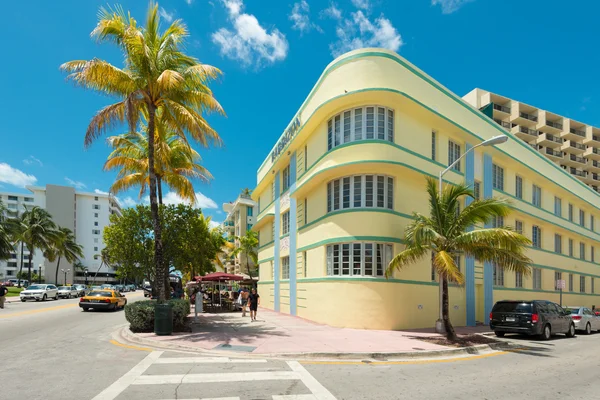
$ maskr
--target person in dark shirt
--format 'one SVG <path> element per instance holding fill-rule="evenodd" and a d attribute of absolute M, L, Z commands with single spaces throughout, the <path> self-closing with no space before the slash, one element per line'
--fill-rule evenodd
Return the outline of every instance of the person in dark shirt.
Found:
<path fill-rule="evenodd" d="M 248 302 L 250 310 L 251 321 L 256 321 L 256 317 L 258 305 L 260 304 L 260 297 L 255 288 L 252 288 L 252 290 L 248 297 Z"/>
<path fill-rule="evenodd" d="M 4 305 L 6 297 L 7 292 L 8 294 L 8 290 L 1 282 L 0 284 L 0 308 L 3 309 L 4 309 Z"/>

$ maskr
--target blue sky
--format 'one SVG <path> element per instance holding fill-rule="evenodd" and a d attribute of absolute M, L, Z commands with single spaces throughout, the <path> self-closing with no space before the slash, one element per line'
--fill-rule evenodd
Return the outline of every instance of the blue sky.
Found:
<path fill-rule="evenodd" d="M 257 169 L 297 110 L 327 64 L 337 55 L 357 47 L 386 47 L 396 51 L 456 93 L 462 96 L 476 86 L 600 127 L 598 75 L 600 31 L 597 24 L 600 6 L 597 1 L 509 0 L 303 0 L 164 0 L 159 3 L 164 22 L 181 17 L 191 30 L 187 51 L 205 63 L 219 67 L 225 74 L 212 88 L 227 113 L 227 118 L 212 116 L 208 119 L 224 140 L 224 148 L 199 150 L 205 165 L 215 177 L 210 184 L 195 183 L 203 211 L 219 222 L 225 217 L 219 210 L 222 203 L 234 199 L 242 188 L 255 186 Z M 97 57 L 122 66 L 120 53 L 111 45 L 94 43 L 88 35 L 95 26 L 98 8 L 108 3 L 94 0 L 63 0 L 56 2 L 34 0 L 26 2 L 5 2 L 0 30 L 5 56 L 0 64 L 3 94 L 0 98 L 0 191 L 26 192 L 25 184 L 56 184 L 73 185 L 84 191 L 108 191 L 115 174 L 103 172 L 102 166 L 109 152 L 103 137 L 87 150 L 83 146 L 84 133 L 92 114 L 112 100 L 67 84 L 58 68 L 64 61 Z M 139 0 L 119 1 L 139 22 L 144 20 L 147 2 Z M 137 191 L 117 194 L 125 205 L 137 201 Z"/>

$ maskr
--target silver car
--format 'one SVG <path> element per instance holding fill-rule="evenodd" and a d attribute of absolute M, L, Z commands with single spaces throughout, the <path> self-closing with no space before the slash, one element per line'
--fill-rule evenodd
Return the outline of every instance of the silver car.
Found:
<path fill-rule="evenodd" d="M 576 306 L 570 306 L 566 309 L 570 310 L 572 319 L 575 325 L 576 330 L 583 331 L 587 334 L 589 334 L 593 331 L 600 331 L 600 316 L 596 316 L 594 312 L 590 309 L 586 307 Z"/>
<path fill-rule="evenodd" d="M 69 299 L 71 298 L 78 297 L 78 290 L 73 286 L 61 286 L 59 287 L 58 288 L 58 297 L 63 298 Z"/>

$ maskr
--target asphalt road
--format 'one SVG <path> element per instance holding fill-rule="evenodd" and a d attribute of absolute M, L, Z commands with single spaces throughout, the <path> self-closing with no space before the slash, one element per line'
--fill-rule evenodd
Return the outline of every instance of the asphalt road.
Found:
<path fill-rule="evenodd" d="M 62 400 L 67 398 L 106 400 L 217 399 L 321 400 L 346 399 L 544 399 L 600 399 L 600 384 L 597 378 L 600 367 L 600 334 L 569 339 L 559 337 L 547 342 L 510 337 L 522 349 L 509 352 L 491 353 L 450 360 L 432 360 L 355 363 L 343 361 L 318 362 L 213 358 L 177 352 L 145 351 L 138 348 L 120 346 L 111 341 L 111 333 L 126 323 L 123 312 L 81 312 L 77 305 L 77 299 L 36 303 L 13 303 L 0 312 L 0 399 L 27 399 Z M 143 298 L 141 292 L 127 294 L 131 302 Z"/>

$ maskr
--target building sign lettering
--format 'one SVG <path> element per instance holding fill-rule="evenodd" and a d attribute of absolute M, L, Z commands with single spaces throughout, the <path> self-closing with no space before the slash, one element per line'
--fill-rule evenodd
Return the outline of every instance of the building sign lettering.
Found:
<path fill-rule="evenodd" d="M 297 133 L 299 130 L 301 125 L 299 116 L 296 116 L 289 127 L 284 133 L 275 146 L 271 154 L 272 162 L 277 158 L 286 146 Z"/>

